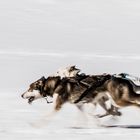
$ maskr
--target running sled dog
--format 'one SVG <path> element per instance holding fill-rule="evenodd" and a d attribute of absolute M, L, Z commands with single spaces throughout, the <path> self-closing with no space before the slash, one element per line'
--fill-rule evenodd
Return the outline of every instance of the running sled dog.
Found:
<path fill-rule="evenodd" d="M 96 87 L 103 84 L 106 80 L 110 79 L 110 75 L 102 74 L 104 75 L 99 75 L 91 76 L 83 74 L 77 74 L 81 71 L 74 66 L 70 66 L 63 70 L 59 70 L 55 75 L 47 78 L 43 77 L 30 85 L 30 88 L 21 96 L 25 99 L 28 99 L 28 103 L 32 103 L 35 100 L 41 98 L 47 98 L 48 96 L 53 97 L 55 97 L 55 105 L 54 110 L 56 111 L 60 110 L 63 104 L 67 102 L 73 103 L 74 104 L 83 112 L 82 107 L 84 103 L 91 103 L 95 105 L 99 103 L 105 110 L 107 112 L 105 115 L 111 114 L 114 115 L 120 115 L 120 114 L 116 109 L 116 108 L 112 106 L 111 109 L 107 109 L 105 102 L 108 99 L 105 93 L 99 93 L 95 91 Z M 57 75 L 59 74 L 60 76 Z"/>
<path fill-rule="evenodd" d="M 118 113 L 118 108 L 132 105 L 140 107 L 140 95 L 135 92 L 136 89 L 137 91 L 140 87 L 135 85 L 132 81 L 124 78 L 120 75 L 120 77 L 117 77 L 113 75 L 104 74 L 102 75 L 94 75 L 90 76 L 90 75 L 77 74 L 73 76 L 75 77 L 66 77 L 62 78 L 59 76 L 48 77 L 46 80 L 45 76 L 31 84 L 27 92 L 23 93 L 22 96 L 24 99 L 28 99 L 29 104 L 30 103 L 37 99 L 41 98 L 45 98 L 49 96 L 52 97 L 56 96 L 55 97 L 55 103 L 54 110 L 55 112 L 59 111 L 64 103 L 69 102 L 75 104 L 82 112 L 82 105 L 85 103 L 92 103 L 95 105 L 99 103 L 106 111 L 106 115 L 121 115 L 119 111 Z M 110 109 L 107 109 L 105 102 L 108 100 L 110 100 L 112 105 Z M 75 69 L 73 68 L 72 72 Z"/>

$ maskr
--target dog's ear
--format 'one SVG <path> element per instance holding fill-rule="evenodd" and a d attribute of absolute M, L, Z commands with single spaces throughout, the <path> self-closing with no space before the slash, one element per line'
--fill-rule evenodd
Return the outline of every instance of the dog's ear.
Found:
<path fill-rule="evenodd" d="M 43 76 L 42 75 L 41 80 L 45 80 L 45 77 Z"/>
<path fill-rule="evenodd" d="M 70 67 L 70 71 L 76 70 L 75 69 L 75 65 L 74 65 Z"/>
<path fill-rule="evenodd" d="M 74 65 L 72 66 L 70 67 L 74 69 L 75 69 L 76 66 Z"/>

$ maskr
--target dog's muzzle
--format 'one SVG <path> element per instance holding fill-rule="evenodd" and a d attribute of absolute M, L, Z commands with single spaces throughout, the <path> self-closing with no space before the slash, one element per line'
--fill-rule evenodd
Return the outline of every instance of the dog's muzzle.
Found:
<path fill-rule="evenodd" d="M 23 99 L 28 99 L 28 103 L 31 104 L 35 99 L 35 97 L 34 96 L 28 97 L 25 98 L 23 93 L 21 96 Z"/>
<path fill-rule="evenodd" d="M 42 98 L 42 97 L 39 92 L 34 90 L 33 92 L 28 92 L 28 91 L 22 94 L 21 97 L 24 99 L 28 99 L 28 103 L 30 104 L 35 100 L 41 98 Z"/>
<path fill-rule="evenodd" d="M 32 96 L 28 99 L 28 103 L 31 104 L 35 99 L 36 98 Z"/>

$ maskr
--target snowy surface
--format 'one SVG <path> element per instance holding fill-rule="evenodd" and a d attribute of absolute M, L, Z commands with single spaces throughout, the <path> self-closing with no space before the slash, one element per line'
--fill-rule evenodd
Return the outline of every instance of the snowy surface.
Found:
<path fill-rule="evenodd" d="M 29 84 L 42 76 L 47 76 L 56 72 L 58 68 L 70 65 L 77 65 L 84 72 L 89 74 L 116 73 L 125 72 L 140 77 L 140 44 L 139 40 L 140 28 L 140 4 L 139 0 L 105 0 L 25 0 L 1 0 L 0 3 L 0 84 L 1 88 L 0 93 L 0 139 L 5 140 L 22 140 L 26 139 L 41 140 L 49 139 L 47 140 L 61 139 L 76 140 L 78 139 L 83 140 L 104 139 L 113 140 L 121 139 L 125 140 L 134 139 L 136 140 L 140 138 L 140 129 L 113 128 L 95 127 L 93 123 L 92 119 L 85 120 L 83 128 L 79 126 L 82 117 L 75 106 L 68 104 L 54 117 L 50 123 L 40 128 L 35 128 L 30 124 L 38 122 L 53 106 L 46 104 L 45 100 L 39 100 L 30 105 L 19 96 L 28 88 Z M 140 125 L 140 109 L 134 107 L 130 107 L 121 110 L 123 114 L 121 117 L 116 118 L 108 117 L 98 120 L 103 124 L 107 124 Z"/>
<path fill-rule="evenodd" d="M 32 125 L 37 123 L 51 110 L 52 106 L 47 104 L 45 100 L 39 100 L 35 101 L 31 106 L 25 100 L 21 98 L 21 94 L 26 91 L 30 83 L 36 80 L 42 76 L 42 74 L 46 76 L 55 72 L 59 65 L 67 66 L 69 64 L 76 64 L 83 68 L 86 72 L 91 74 L 100 73 L 105 72 L 103 71 L 114 73 L 124 71 L 135 73 L 135 75 L 139 75 L 138 70 L 139 66 L 139 61 L 130 61 L 124 60 L 103 58 L 99 58 L 99 61 L 96 61 L 88 59 L 74 57 L 71 60 L 69 56 L 62 57 L 56 56 L 46 56 L 39 55 L 35 56 L 15 55 L 5 55 L 7 54 L 1 56 L 0 62 L 2 67 L 1 68 L 1 78 L 0 82 L 1 86 L 1 96 L 0 101 L 1 105 L 0 110 L 1 113 L 0 118 L 0 138 L 4 140 L 19 139 L 23 140 L 26 139 L 43 140 L 48 139 L 52 140 L 57 139 L 73 139 L 75 140 L 80 139 L 85 140 L 106 138 L 111 140 L 112 139 L 128 139 L 140 139 L 140 129 L 116 128 L 111 128 L 97 127 L 92 119 L 82 120 L 82 117 L 80 113 L 74 105 L 66 104 L 62 110 L 47 124 L 41 127 L 35 127 Z M 133 107 L 129 107 L 121 110 L 123 114 L 121 117 L 113 118 L 110 116 L 98 121 L 103 125 L 135 125 L 140 126 L 140 109 Z M 138 69 L 132 69 L 132 65 Z M 99 64 L 101 61 L 104 65 Z M 120 65 L 119 69 L 116 65 Z M 125 67 L 122 66 L 125 65 Z"/>
<path fill-rule="evenodd" d="M 46 101 L 42 100 L 34 102 L 32 105 L 27 104 L 27 102 L 20 98 L 19 93 L 9 92 L 7 93 L 2 91 L 0 101 L 1 105 L 0 112 L 1 112 L 0 119 L 0 138 L 4 140 L 19 139 L 23 140 L 26 139 L 43 140 L 47 139 L 51 140 L 60 139 L 66 139 L 70 140 L 73 139 L 75 140 L 80 139 L 84 140 L 99 139 L 106 138 L 110 140 L 113 139 L 117 140 L 118 139 L 128 139 L 126 140 L 133 139 L 139 139 L 140 135 L 140 129 L 117 128 L 110 128 L 98 127 L 93 124 L 92 120 L 89 119 L 84 122 L 85 124 L 81 127 L 80 121 L 81 117 L 80 113 L 75 106 L 67 104 L 64 107 L 48 124 L 44 124 L 43 126 L 39 127 L 35 127 L 31 124 L 35 124 L 38 122 L 48 113 L 52 106 L 47 104 Z M 101 119 L 100 122 L 107 125 L 112 124 L 112 125 L 116 124 L 127 125 L 139 125 L 140 123 L 140 109 L 134 108 L 128 108 L 122 110 L 123 116 L 118 118 L 106 117 L 106 119 Z M 83 123 L 82 120 L 81 123 Z"/>

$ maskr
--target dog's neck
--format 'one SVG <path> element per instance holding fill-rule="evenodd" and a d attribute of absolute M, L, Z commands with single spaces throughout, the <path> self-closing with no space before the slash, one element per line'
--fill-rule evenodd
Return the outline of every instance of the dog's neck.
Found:
<path fill-rule="evenodd" d="M 61 80 L 59 76 L 55 77 L 48 77 L 46 80 L 44 87 L 44 96 L 51 96 L 52 97 L 56 88 L 58 84 Z"/>

